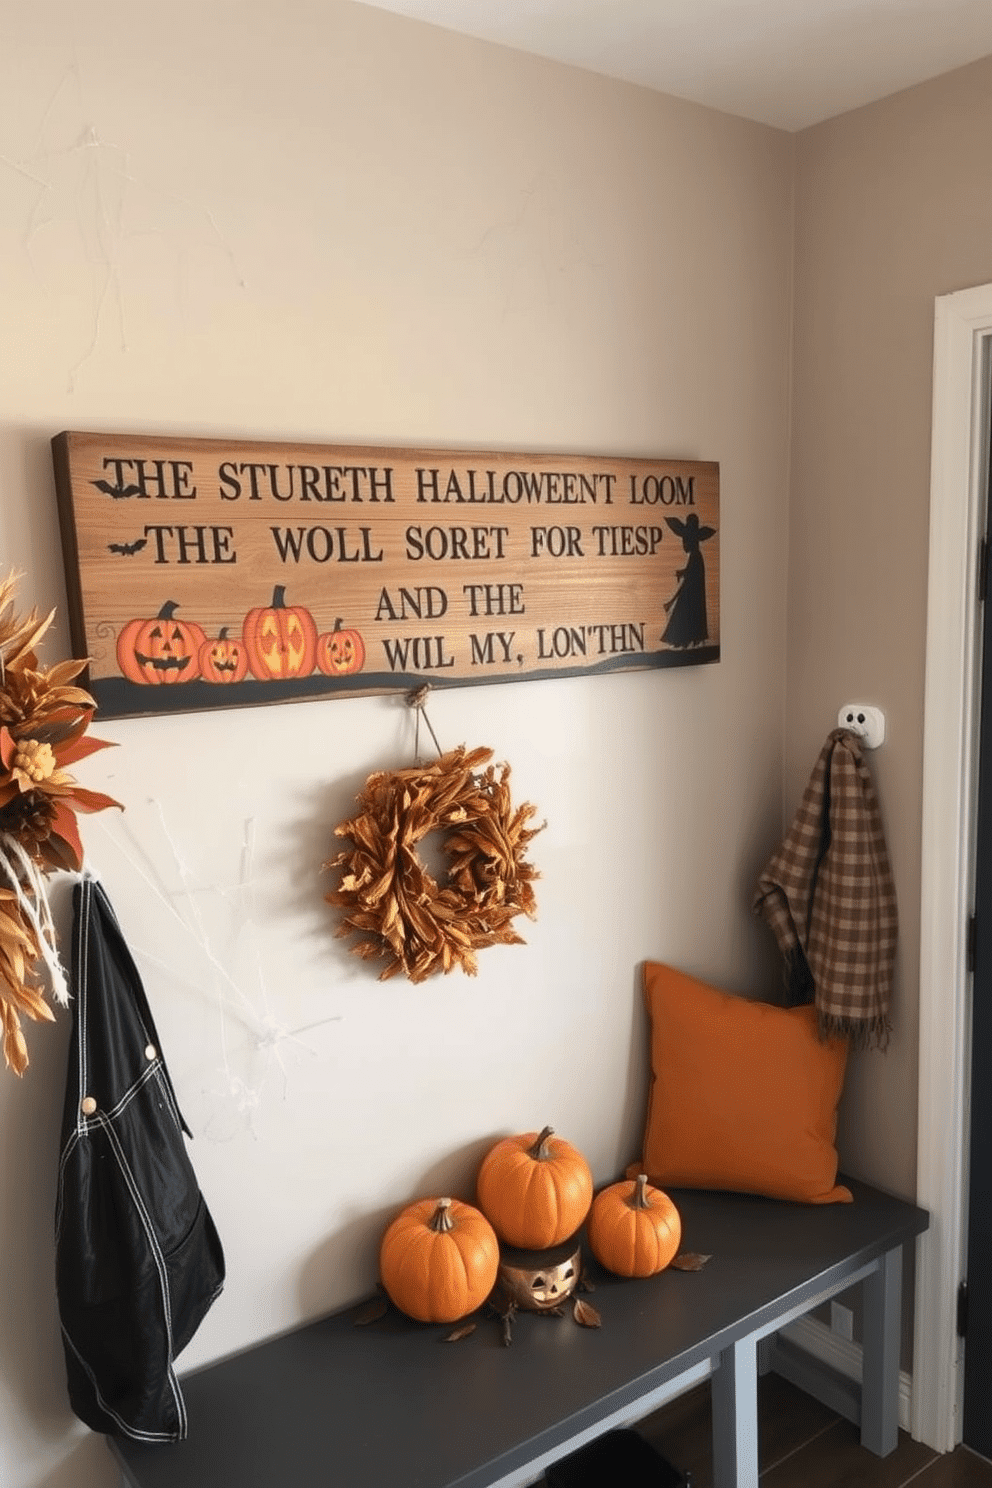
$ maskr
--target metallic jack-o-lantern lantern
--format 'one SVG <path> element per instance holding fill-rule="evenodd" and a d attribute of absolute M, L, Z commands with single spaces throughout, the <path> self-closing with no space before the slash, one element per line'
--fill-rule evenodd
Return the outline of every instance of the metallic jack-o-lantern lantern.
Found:
<path fill-rule="evenodd" d="M 522 1310 L 543 1312 L 555 1309 L 575 1291 L 581 1276 L 581 1246 L 569 1241 L 544 1251 L 530 1251 L 501 1245 L 498 1281 L 502 1298 L 513 1302 Z"/>
<path fill-rule="evenodd" d="M 319 635 L 316 654 L 317 666 L 322 673 L 329 676 L 353 674 L 361 670 L 365 660 L 365 647 L 361 634 L 356 630 L 342 628 L 342 620 L 337 618 L 333 631 Z"/>
<path fill-rule="evenodd" d="M 317 643 L 317 625 L 310 611 L 302 606 L 286 606 L 284 585 L 275 585 L 271 605 L 250 610 L 244 619 L 243 634 L 250 668 L 255 677 L 262 681 L 309 676 L 314 668 Z"/>

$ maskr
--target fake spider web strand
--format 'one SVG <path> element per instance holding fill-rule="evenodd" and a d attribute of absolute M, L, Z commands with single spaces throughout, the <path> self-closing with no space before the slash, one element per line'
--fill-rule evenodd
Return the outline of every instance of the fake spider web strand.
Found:
<path fill-rule="evenodd" d="M 282 1100 L 286 1100 L 289 1079 L 280 1046 L 290 1040 L 315 1059 L 319 1052 L 299 1036 L 329 1023 L 342 1020 L 338 1014 L 295 1029 L 285 1029 L 272 1015 L 258 953 L 252 956 L 264 1005 L 261 1014 L 215 952 L 199 909 L 198 894 L 212 891 L 230 904 L 233 898 L 238 923 L 235 933 L 254 928 L 249 896 L 253 879 L 254 819 L 245 822 L 245 839 L 242 850 L 239 882 L 230 889 L 199 885 L 178 849 L 159 802 L 153 801 L 169 849 L 195 924 L 191 925 L 174 905 L 175 892 L 166 885 L 156 865 L 124 822 L 124 833 L 136 851 L 132 853 L 120 839 L 113 845 L 209 964 L 213 975 L 218 1013 L 221 1053 L 220 1074 L 238 1117 L 246 1118 L 254 1136 L 254 1113 L 261 1108 L 263 1091 L 274 1062 L 282 1078 Z M 248 1058 L 261 1051 L 266 1062 L 258 1079 L 245 1078 L 237 1071 L 230 1045 L 229 1024 L 232 1018 L 246 1030 L 252 1040 Z M 171 980 L 202 996 L 202 986 L 145 948 L 134 947 L 143 962 L 155 967 Z M 206 1136 L 221 1141 L 208 1130 Z"/>
<path fill-rule="evenodd" d="M 63 75 L 44 110 L 36 133 L 34 148 L 26 159 L 16 160 L 0 153 L 0 164 L 38 187 L 38 196 L 29 214 L 23 246 L 39 284 L 46 283 L 32 250 L 34 241 L 46 228 L 61 221 L 72 223 L 83 239 L 91 238 L 95 250 L 85 257 L 102 271 L 92 310 L 92 332 L 87 346 L 68 371 L 67 390 L 74 393 L 78 374 L 94 356 L 100 344 L 108 306 L 115 303 L 123 353 L 127 354 L 126 299 L 120 253 L 125 243 L 140 236 L 155 236 L 167 243 L 175 237 L 164 224 L 141 232 L 126 229 L 126 214 L 137 193 L 145 193 L 150 200 L 168 204 L 203 220 L 227 261 L 235 284 L 244 291 L 248 283 L 234 252 L 220 230 L 213 212 L 175 193 L 149 185 L 133 172 L 127 150 L 102 138 L 95 123 L 85 124 L 75 142 L 58 149 L 43 149 L 43 139 L 68 82 L 75 81 L 77 118 L 83 111 L 82 86 L 77 63 L 72 65 Z M 58 162 L 69 163 L 68 179 L 62 184 L 56 179 Z"/>

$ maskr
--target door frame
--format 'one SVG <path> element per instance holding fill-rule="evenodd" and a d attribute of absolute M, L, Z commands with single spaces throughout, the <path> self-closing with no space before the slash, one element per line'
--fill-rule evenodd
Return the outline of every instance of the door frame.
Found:
<path fill-rule="evenodd" d="M 979 538 L 985 519 L 984 466 L 987 436 L 981 419 L 983 386 L 992 346 L 992 284 L 936 298 L 922 806 L 917 1202 L 931 1212 L 930 1230 L 921 1238 L 917 1255 L 912 1411 L 913 1435 L 940 1452 L 953 1450 L 962 1437 L 963 1346 L 957 1335 L 957 1292 L 965 1271 L 967 1227 L 967 1154 L 970 1015 L 967 927 L 974 901 L 975 857 L 974 824 L 978 777 L 981 649 L 976 577 Z"/>

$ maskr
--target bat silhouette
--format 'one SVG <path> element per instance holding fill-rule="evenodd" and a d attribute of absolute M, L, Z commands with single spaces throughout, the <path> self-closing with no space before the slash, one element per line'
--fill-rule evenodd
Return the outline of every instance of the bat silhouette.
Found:
<path fill-rule="evenodd" d="M 147 538 L 141 538 L 129 543 L 114 543 L 108 544 L 108 550 L 113 553 L 131 556 L 142 549 L 147 545 Z"/>
<path fill-rule="evenodd" d="M 127 498 L 140 494 L 140 485 L 116 486 L 105 480 L 95 480 L 91 482 L 96 488 L 109 495 L 115 500 Z"/>

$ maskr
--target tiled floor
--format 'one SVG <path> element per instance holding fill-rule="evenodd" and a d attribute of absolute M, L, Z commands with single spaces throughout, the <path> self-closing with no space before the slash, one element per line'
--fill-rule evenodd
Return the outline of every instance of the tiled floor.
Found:
<path fill-rule="evenodd" d="M 911 1483 L 917 1488 L 992 1488 L 992 1464 L 962 1448 L 942 1457 L 901 1432 L 897 1450 L 882 1460 L 861 1447 L 856 1428 L 773 1373 L 759 1380 L 759 1452 L 762 1488 L 900 1488 Z M 712 1488 L 709 1385 L 702 1385 L 639 1424 L 638 1430 L 678 1469 L 692 1471 L 692 1488 Z"/>

